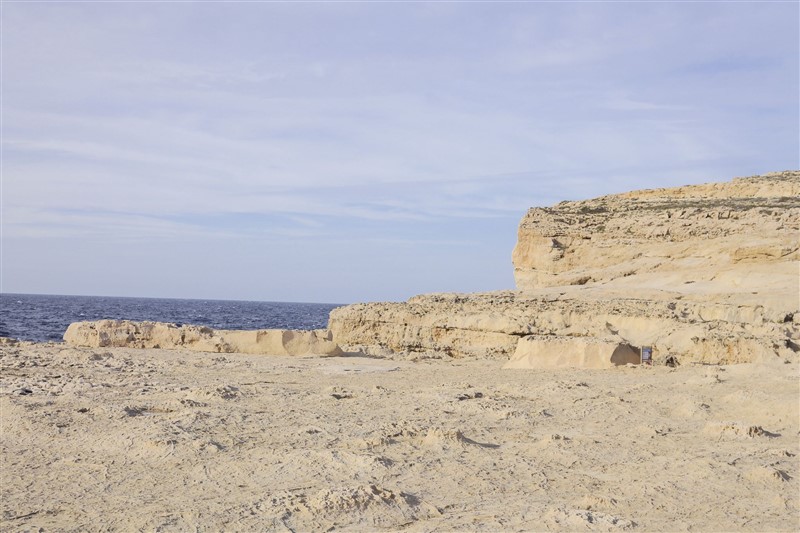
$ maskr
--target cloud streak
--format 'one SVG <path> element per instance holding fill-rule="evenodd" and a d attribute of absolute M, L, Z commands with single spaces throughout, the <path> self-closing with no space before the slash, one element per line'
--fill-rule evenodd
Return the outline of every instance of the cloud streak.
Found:
<path fill-rule="evenodd" d="M 515 223 L 528 207 L 635 188 L 677 185 L 798 166 L 798 6 L 794 4 L 455 4 L 451 5 L 273 4 L 5 4 L 3 38 L 3 237 L 26 243 L 4 259 L 6 290 L 35 290 L 37 281 L 24 276 L 24 263 L 42 259 L 34 243 L 57 245 L 65 250 L 79 239 L 175 242 L 203 240 L 219 244 L 257 238 L 288 249 L 298 240 L 332 252 L 323 242 L 338 242 L 353 256 L 366 257 L 380 239 L 397 243 L 418 242 L 431 261 L 438 260 L 429 243 L 471 243 L 497 258 L 490 278 L 505 280 Z M 396 277 L 414 267 L 414 257 L 398 258 Z M 448 261 L 468 265 L 475 260 L 457 249 Z M 410 278 L 393 297 L 416 291 Z M 492 238 L 485 228 L 510 232 L 507 239 Z M 364 262 L 363 269 L 378 268 L 378 260 Z"/>

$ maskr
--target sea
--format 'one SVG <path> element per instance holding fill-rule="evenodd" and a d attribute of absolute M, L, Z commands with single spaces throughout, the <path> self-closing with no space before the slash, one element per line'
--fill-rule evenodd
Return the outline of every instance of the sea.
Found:
<path fill-rule="evenodd" d="M 30 341 L 61 341 L 68 326 L 72 322 L 108 319 L 125 319 L 135 321 L 153 321 L 207 326 L 216 329 L 293 329 L 306 330 L 326 328 L 329 312 L 342 304 L 243 301 L 85 296 L 45 295 L 1 293 L 0 298 L 0 336 Z"/>

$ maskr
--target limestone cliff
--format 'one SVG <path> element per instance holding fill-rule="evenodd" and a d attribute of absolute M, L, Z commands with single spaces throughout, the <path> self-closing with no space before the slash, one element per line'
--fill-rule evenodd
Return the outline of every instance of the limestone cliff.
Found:
<path fill-rule="evenodd" d="M 656 362 L 670 360 L 734 363 L 795 356 L 800 349 L 800 272 L 798 256 L 800 233 L 800 172 L 792 171 L 736 179 L 731 182 L 634 192 L 530 210 L 521 221 L 513 259 L 518 291 L 466 295 L 438 294 L 414 297 L 405 303 L 356 304 L 332 311 L 329 324 L 335 341 L 346 348 L 375 353 L 415 353 L 497 357 L 528 361 L 515 366 L 536 366 L 536 358 L 545 365 L 604 366 L 625 347 L 653 346 Z M 587 360 L 588 355 L 609 359 L 602 363 Z"/>
<path fill-rule="evenodd" d="M 730 182 L 631 192 L 578 202 L 563 202 L 551 208 L 531 208 L 521 221 L 518 232 L 518 240 L 512 255 L 517 289 L 524 290 L 553 286 L 608 281 L 636 274 L 651 274 L 652 279 L 666 279 L 671 284 L 681 281 L 711 281 L 724 272 L 729 278 L 761 271 L 771 276 L 775 263 L 796 261 L 798 257 L 798 233 L 800 226 L 800 172 L 782 172 L 747 178 L 738 178 Z M 720 290 L 726 290 L 727 280 L 723 280 Z M 752 268 L 759 263 L 767 268 Z"/>

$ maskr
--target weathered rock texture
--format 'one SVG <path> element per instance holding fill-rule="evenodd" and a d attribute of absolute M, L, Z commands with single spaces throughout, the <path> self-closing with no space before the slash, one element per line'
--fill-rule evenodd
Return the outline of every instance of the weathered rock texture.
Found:
<path fill-rule="evenodd" d="M 519 340 L 513 358 L 502 367 L 506 369 L 523 368 L 553 368 L 560 367 L 605 368 L 627 364 L 639 364 L 641 360 L 640 351 L 628 345 L 610 341 L 605 341 L 590 337 L 525 336 Z"/>
<path fill-rule="evenodd" d="M 754 264 L 769 265 L 763 273 L 770 275 L 775 262 L 797 261 L 800 212 L 800 172 L 782 172 L 712 184 L 639 191 L 576 202 L 563 202 L 551 208 L 531 208 L 520 223 L 517 243 L 512 254 L 517 288 L 522 290 L 614 280 L 635 274 L 648 274 L 674 281 L 710 281 L 723 272 L 729 274 L 722 282 L 724 291 L 736 275 L 750 275 Z"/>
<path fill-rule="evenodd" d="M 667 360 L 736 363 L 795 356 L 800 349 L 800 272 L 798 256 L 800 233 L 800 171 L 736 179 L 726 183 L 634 192 L 528 211 L 520 224 L 519 240 L 513 254 L 518 291 L 475 294 L 437 294 L 417 296 L 404 303 L 355 304 L 332 311 L 329 324 L 335 341 L 347 349 L 360 349 L 370 353 L 398 352 L 508 358 L 517 352 L 515 360 L 528 361 L 527 366 L 605 366 L 613 363 L 611 346 L 653 346 L 655 363 Z M 592 352 L 591 363 L 582 354 Z"/>
<path fill-rule="evenodd" d="M 120 320 L 103 320 L 95 322 L 78 322 L 70 325 L 64 335 L 64 339 L 69 345 L 90 347 L 176 348 L 205 352 L 280 355 L 342 355 L 342 351 L 331 339 L 330 333 L 323 330 L 306 331 L 294 330 L 214 330 L 208 327 L 152 322 L 135 322 Z"/>

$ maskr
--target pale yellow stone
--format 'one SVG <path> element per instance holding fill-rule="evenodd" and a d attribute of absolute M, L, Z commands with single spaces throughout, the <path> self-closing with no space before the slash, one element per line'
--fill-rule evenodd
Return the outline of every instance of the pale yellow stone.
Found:
<path fill-rule="evenodd" d="M 271 329 L 263 330 L 215 330 L 206 327 L 190 325 L 179 326 L 174 324 L 151 322 L 136 322 L 121 320 L 103 320 L 95 322 L 81 322 L 70 324 L 63 339 L 72 346 L 97 347 L 162 348 L 167 349 L 179 348 L 205 352 L 261 354 L 274 355 L 323 355 L 327 356 L 342 355 L 342 351 L 331 339 L 330 332 L 323 330 L 308 331 Z"/>

